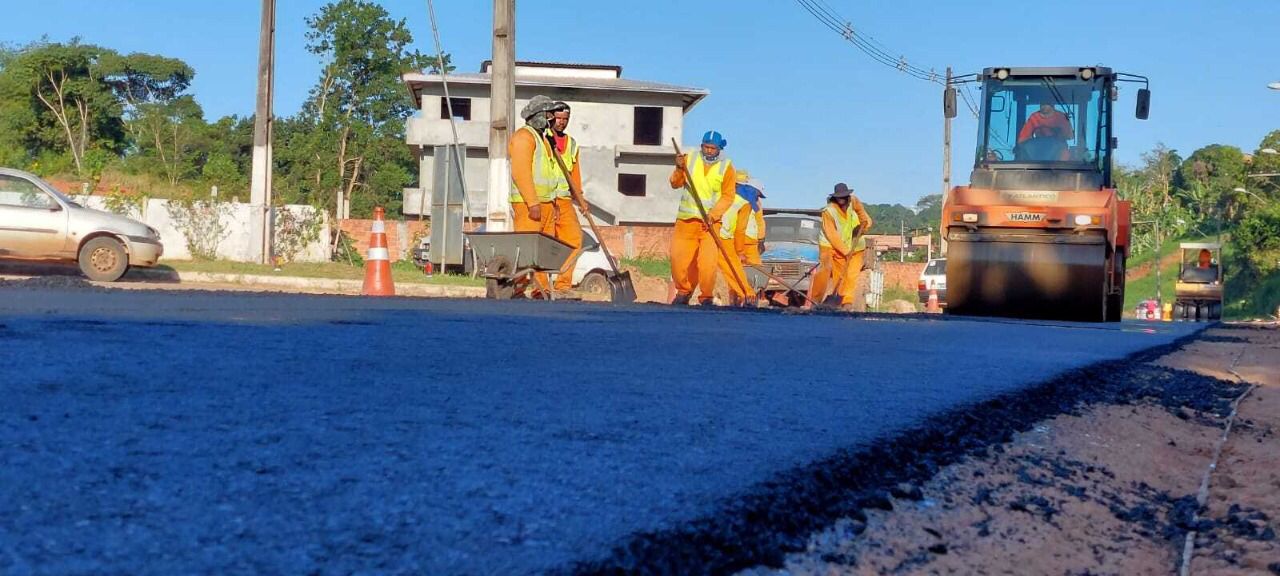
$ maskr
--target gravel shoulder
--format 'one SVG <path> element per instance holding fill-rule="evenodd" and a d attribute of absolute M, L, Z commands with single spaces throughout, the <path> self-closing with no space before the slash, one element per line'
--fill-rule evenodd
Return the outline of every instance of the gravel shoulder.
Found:
<path fill-rule="evenodd" d="M 1195 532 L 1191 574 L 1280 574 L 1280 466 L 1280 445 L 1275 440 L 1280 414 L 1280 330 L 1269 328 L 1224 327 L 1213 329 L 1177 351 L 1127 371 L 1125 382 L 1098 382 L 1107 391 L 1078 408 L 1040 422 L 945 467 L 925 482 L 899 484 L 879 507 L 860 506 L 810 535 L 801 550 L 770 566 L 742 571 L 753 576 L 792 574 L 1167 574 L 1180 570 L 1187 532 Z M 1224 430 L 1234 400 L 1247 390 L 1254 385 L 1240 405 L 1217 467 L 1210 476 L 1207 506 L 1199 507 L 1196 496 Z"/>

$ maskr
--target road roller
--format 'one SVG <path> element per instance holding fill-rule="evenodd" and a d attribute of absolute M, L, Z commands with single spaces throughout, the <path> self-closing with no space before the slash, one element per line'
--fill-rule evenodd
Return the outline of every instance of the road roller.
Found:
<path fill-rule="evenodd" d="M 1120 321 L 1124 299 L 1125 258 L 1129 250 L 1130 205 L 1119 198 L 1113 184 L 1113 151 L 1118 143 L 1114 133 L 1113 108 L 1119 100 L 1121 83 L 1141 83 L 1136 98 L 1136 118 L 1147 119 L 1151 96 L 1147 78 L 1096 66 L 1079 67 L 1003 67 L 957 78 L 944 92 L 944 112 L 949 119 L 956 115 L 956 85 L 979 83 L 981 108 L 975 161 L 969 184 L 952 188 L 944 199 L 943 228 L 947 245 L 948 314 L 1097 322 Z"/>

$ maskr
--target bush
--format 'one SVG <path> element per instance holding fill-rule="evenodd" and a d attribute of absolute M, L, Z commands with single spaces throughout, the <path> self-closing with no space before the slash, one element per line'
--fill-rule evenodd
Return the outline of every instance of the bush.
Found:
<path fill-rule="evenodd" d="M 174 225 L 184 236 L 187 248 L 194 260 L 212 260 L 217 258 L 217 246 L 230 234 L 224 219 L 231 214 L 231 206 L 211 199 L 197 199 L 190 197 L 170 200 L 166 205 L 166 209 Z"/>
<path fill-rule="evenodd" d="M 274 226 L 273 254 L 287 262 L 291 262 L 304 250 L 319 239 L 324 224 L 324 212 L 318 209 L 278 207 L 276 211 Z"/>

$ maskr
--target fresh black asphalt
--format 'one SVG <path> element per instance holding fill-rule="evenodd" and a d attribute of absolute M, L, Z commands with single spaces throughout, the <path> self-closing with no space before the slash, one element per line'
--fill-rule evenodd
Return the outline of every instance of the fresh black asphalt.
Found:
<path fill-rule="evenodd" d="M 563 303 L 333 298 L 305 296 L 6 288 L 0 296 L 0 574 L 322 573 L 521 574 L 557 570 L 603 557 L 634 533 L 671 530 L 721 508 L 725 500 L 840 451 L 872 445 L 931 417 L 1025 388 L 1073 369 L 1166 344 L 1195 330 L 1193 325 L 1098 325 L 813 316 Z"/>

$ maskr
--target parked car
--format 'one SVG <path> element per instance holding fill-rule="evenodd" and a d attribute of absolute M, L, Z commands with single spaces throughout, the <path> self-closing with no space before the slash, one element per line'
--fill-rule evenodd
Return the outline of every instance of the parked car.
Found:
<path fill-rule="evenodd" d="M 767 235 L 761 256 L 762 267 L 800 291 L 808 292 L 812 279 L 812 269 L 819 263 L 819 241 L 822 226 L 821 217 L 807 214 L 781 212 L 765 216 Z M 786 306 L 798 306 L 803 304 L 803 299 L 791 294 L 786 287 L 755 270 L 747 269 L 748 279 L 753 286 L 760 287 L 771 304 Z"/>
<path fill-rule="evenodd" d="M 145 224 L 126 217 L 81 206 L 35 175 L 19 170 L 0 168 L 0 257 L 25 260 L 51 260 L 77 262 L 81 271 L 91 280 L 109 282 L 117 280 L 132 266 L 153 267 L 164 252 L 158 232 Z"/>
<path fill-rule="evenodd" d="M 939 306 L 945 307 L 946 299 L 946 258 L 936 258 L 930 260 L 925 268 L 921 273 L 918 283 L 918 293 L 921 304 L 927 304 L 930 290 L 936 290 L 938 297 Z"/>

